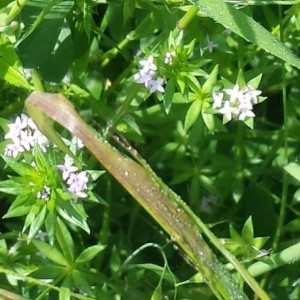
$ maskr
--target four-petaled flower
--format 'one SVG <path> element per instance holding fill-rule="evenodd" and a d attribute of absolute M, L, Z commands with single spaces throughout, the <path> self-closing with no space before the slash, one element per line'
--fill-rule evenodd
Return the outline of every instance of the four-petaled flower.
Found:
<path fill-rule="evenodd" d="M 150 86 L 149 84 L 150 90 L 151 94 L 152 93 L 156 91 L 163 92 L 164 92 L 163 83 L 163 78 L 159 77 L 157 79 L 153 80 L 150 81 Z"/>
<path fill-rule="evenodd" d="M 63 165 L 59 165 L 55 166 L 61 171 L 62 171 L 62 176 L 63 180 L 67 180 L 69 178 L 70 174 L 75 172 L 79 169 L 77 167 L 73 165 L 74 161 L 73 160 L 69 155 L 65 155 L 65 161 Z"/>
<path fill-rule="evenodd" d="M 222 102 L 224 94 L 222 93 L 214 93 L 213 96 L 213 101 L 214 99 L 213 106 L 214 109 L 219 108 L 222 106 Z"/>
<path fill-rule="evenodd" d="M 156 72 L 155 71 L 157 70 L 157 66 L 153 63 L 154 58 L 153 55 L 150 55 L 147 59 L 143 60 L 142 59 L 139 63 L 142 67 L 142 71 L 145 73 L 150 73 L 152 71 Z"/>
<path fill-rule="evenodd" d="M 214 49 L 218 47 L 218 44 L 213 42 L 214 41 L 210 41 L 208 37 L 207 38 L 208 43 L 206 47 L 202 48 L 205 50 L 208 50 L 209 53 L 211 53 L 215 50 Z"/>

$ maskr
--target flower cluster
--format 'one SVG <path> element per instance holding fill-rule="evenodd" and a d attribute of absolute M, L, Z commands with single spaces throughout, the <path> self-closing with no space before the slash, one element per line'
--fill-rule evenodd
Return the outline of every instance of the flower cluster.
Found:
<path fill-rule="evenodd" d="M 72 164 L 74 163 L 73 159 L 70 156 L 66 155 L 65 160 L 63 165 L 57 165 L 57 167 L 62 173 L 62 177 L 63 179 L 66 183 L 68 187 L 67 190 L 76 197 L 79 198 L 85 198 L 87 197 L 87 193 L 85 192 L 87 188 L 88 180 L 87 172 L 85 171 L 78 172 L 78 168 Z"/>
<path fill-rule="evenodd" d="M 48 140 L 38 129 L 31 118 L 24 114 L 22 114 L 16 118 L 15 122 L 8 125 L 9 130 L 6 134 L 4 138 L 11 141 L 11 143 L 7 144 L 4 151 L 4 155 L 10 157 L 16 157 L 20 153 L 33 149 L 34 145 L 37 144 L 43 152 L 46 152 L 46 145 L 48 144 Z"/>
<path fill-rule="evenodd" d="M 166 52 L 165 56 L 164 63 L 168 65 L 172 65 L 173 63 L 173 59 L 176 55 L 176 52 L 174 51 L 169 51 L 167 52 Z"/>
<path fill-rule="evenodd" d="M 233 118 L 237 118 L 240 120 L 244 120 L 248 118 L 252 118 L 256 116 L 255 115 L 252 110 L 254 105 L 258 103 L 258 97 L 262 91 L 254 89 L 251 85 L 247 85 L 241 89 L 237 83 L 232 89 L 226 89 L 222 92 L 214 93 L 213 96 L 213 108 L 218 110 L 218 112 L 225 116 L 229 122 Z"/>
<path fill-rule="evenodd" d="M 37 197 L 37 198 L 43 200 L 48 201 L 50 199 L 51 191 L 50 187 L 46 185 L 44 185 L 43 189 L 39 191 L 38 190 Z"/>
<path fill-rule="evenodd" d="M 134 78 L 137 83 L 144 84 L 144 86 L 150 90 L 150 94 L 156 91 L 160 92 L 164 92 L 164 88 L 163 85 L 164 81 L 162 77 L 157 76 L 157 67 L 155 63 L 154 64 L 154 59 L 153 55 L 150 55 L 147 59 L 143 60 L 142 59 L 139 63 L 141 67 L 139 71 L 134 76 Z"/>

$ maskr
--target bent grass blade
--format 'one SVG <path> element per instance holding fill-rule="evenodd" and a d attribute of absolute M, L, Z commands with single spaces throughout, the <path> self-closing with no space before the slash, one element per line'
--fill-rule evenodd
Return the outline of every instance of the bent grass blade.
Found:
<path fill-rule="evenodd" d="M 98 160 L 115 178 L 161 226 L 170 236 L 172 241 L 180 246 L 188 259 L 203 276 L 205 280 L 218 299 L 249 299 L 221 263 L 217 259 L 199 232 L 199 222 L 194 222 L 197 218 L 181 199 L 159 179 L 149 166 L 143 165 L 123 155 L 100 136 L 97 132 L 84 122 L 75 110 L 72 104 L 62 95 L 39 92 L 33 92 L 25 101 L 28 112 L 39 128 L 48 138 L 64 151 L 69 151 L 48 121 L 48 117 L 60 124 L 81 140 L 87 148 Z M 260 298 L 264 300 L 270 299 L 243 267 L 239 264 L 239 271 L 246 281 Z M 237 261 L 232 260 L 236 266 Z M 244 277 L 243 271 L 248 275 Z"/>

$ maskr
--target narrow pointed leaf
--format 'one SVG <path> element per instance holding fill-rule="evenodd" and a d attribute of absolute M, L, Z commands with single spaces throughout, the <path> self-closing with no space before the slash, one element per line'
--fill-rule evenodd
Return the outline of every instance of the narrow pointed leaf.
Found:
<path fill-rule="evenodd" d="M 68 262 L 65 258 L 62 253 L 55 248 L 44 242 L 36 240 L 33 240 L 33 243 L 37 249 L 49 259 L 55 263 L 62 266 L 68 266 Z"/>
<path fill-rule="evenodd" d="M 295 55 L 274 36 L 262 26 L 250 17 L 245 14 L 241 11 L 234 8 L 223 0 L 188 0 L 200 9 L 199 10 L 216 21 L 221 24 L 226 28 L 228 28 L 246 40 L 283 60 L 299 69 L 300 69 L 300 59 Z"/>
<path fill-rule="evenodd" d="M 101 245 L 95 245 L 90 247 L 89 247 L 86 249 L 77 257 L 76 262 L 77 263 L 86 263 L 90 261 L 99 253 L 104 249 L 105 249 L 105 246 Z"/>

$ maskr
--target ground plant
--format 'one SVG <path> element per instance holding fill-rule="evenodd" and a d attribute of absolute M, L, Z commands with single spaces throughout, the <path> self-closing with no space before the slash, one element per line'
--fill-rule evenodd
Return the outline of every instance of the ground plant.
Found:
<path fill-rule="evenodd" d="M 0 5 L 0 247 L 0 299 L 20 299 L 179 300 L 300 299 L 300 165 L 298 160 L 300 148 L 300 53 L 300 0 L 1 0 Z"/>

